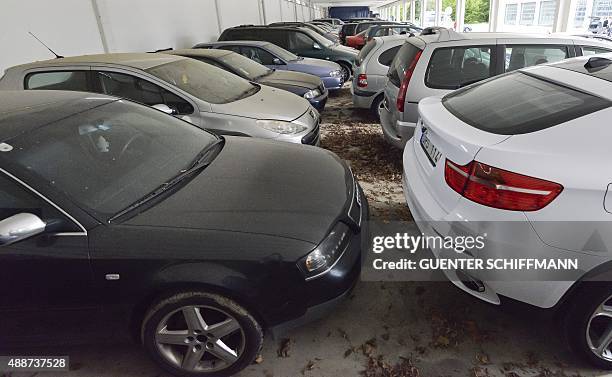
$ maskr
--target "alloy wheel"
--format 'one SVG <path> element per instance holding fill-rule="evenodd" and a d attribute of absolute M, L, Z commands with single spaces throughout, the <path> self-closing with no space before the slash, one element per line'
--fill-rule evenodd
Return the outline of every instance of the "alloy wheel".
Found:
<path fill-rule="evenodd" d="M 612 352 L 611 348 L 612 344 L 612 296 L 610 296 L 600 304 L 592 313 L 586 329 L 586 337 L 590 350 L 598 357 L 606 361 L 612 362 Z"/>
<path fill-rule="evenodd" d="M 155 343 L 160 353 L 168 362 L 181 369 L 192 372 L 216 372 L 228 368 L 240 359 L 245 347 L 245 336 L 244 331 L 239 322 L 233 317 L 220 309 L 207 306 L 185 306 L 166 315 L 158 325 L 156 330 Z"/>
<path fill-rule="evenodd" d="M 350 78 L 351 73 L 349 68 L 346 66 L 342 64 L 341 63 L 341 68 L 343 76 L 343 82 L 347 83 Z"/>

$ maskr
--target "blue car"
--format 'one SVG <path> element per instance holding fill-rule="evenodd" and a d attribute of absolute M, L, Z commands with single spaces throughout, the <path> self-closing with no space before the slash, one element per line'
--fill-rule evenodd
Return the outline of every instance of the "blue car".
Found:
<path fill-rule="evenodd" d="M 236 52 L 272 69 L 308 73 L 320 77 L 324 84 L 326 89 L 331 90 L 338 89 L 342 87 L 344 83 L 344 79 L 341 67 L 337 63 L 319 59 L 300 57 L 272 43 L 263 41 L 224 41 L 222 42 L 202 43 L 194 46 L 193 48 L 216 49 L 223 49 Z"/>

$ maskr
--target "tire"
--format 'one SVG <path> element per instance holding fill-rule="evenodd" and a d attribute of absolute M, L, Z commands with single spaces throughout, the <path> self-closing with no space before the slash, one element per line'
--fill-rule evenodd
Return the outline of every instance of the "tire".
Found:
<path fill-rule="evenodd" d="M 343 62 L 337 62 L 341 67 L 343 75 L 343 79 L 345 83 L 349 81 L 351 78 L 352 74 L 352 70 L 350 66 L 347 63 Z"/>
<path fill-rule="evenodd" d="M 384 96 L 382 94 L 377 97 L 374 100 L 372 104 L 371 109 L 372 114 L 376 117 L 377 120 L 380 120 L 380 114 L 381 106 L 383 106 Z"/>
<path fill-rule="evenodd" d="M 569 310 L 563 318 L 563 325 L 566 339 L 570 348 L 582 358 L 597 367 L 603 369 L 612 369 L 612 345 L 605 346 L 603 355 L 598 355 L 590 346 L 597 347 L 600 343 L 601 335 L 607 332 L 605 329 L 612 325 L 612 283 L 601 283 L 590 283 L 578 288 L 578 291 L 573 295 L 574 301 L 568 304 Z M 596 310 L 604 308 L 607 314 L 593 317 Z"/>
<path fill-rule="evenodd" d="M 163 369 L 176 376 L 203 377 L 221 377 L 232 376 L 251 364 L 260 352 L 263 341 L 263 329 L 247 310 L 232 300 L 219 295 L 203 292 L 184 292 L 162 299 L 151 306 L 144 318 L 141 329 L 141 338 L 144 348 L 152 359 Z M 188 360 L 187 355 L 193 355 Z"/>

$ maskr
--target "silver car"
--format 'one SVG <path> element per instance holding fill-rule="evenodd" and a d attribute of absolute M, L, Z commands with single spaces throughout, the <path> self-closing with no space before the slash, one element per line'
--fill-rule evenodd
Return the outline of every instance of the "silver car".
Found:
<path fill-rule="evenodd" d="M 366 44 L 359 54 L 355 62 L 354 69 L 354 76 L 351 88 L 352 98 L 354 107 L 370 109 L 378 118 L 383 107 L 384 90 L 387 79 L 387 75 L 391 62 L 405 41 L 406 41 L 407 35 L 394 35 L 396 36 L 377 37 Z"/>
<path fill-rule="evenodd" d="M 596 40 L 564 35 L 536 35 L 513 33 L 459 33 L 443 28 L 426 28 L 421 35 L 408 38 L 397 54 L 390 66 L 380 118 L 385 140 L 401 149 L 413 135 L 418 119 L 418 104 L 421 99 L 431 96 L 440 96 L 462 87 L 494 76 L 526 67 L 559 61 L 570 57 L 584 55 L 595 48 L 599 52 L 612 51 L 610 44 Z"/>
<path fill-rule="evenodd" d="M 312 145 L 319 145 L 319 114 L 306 100 L 283 90 L 253 83 L 223 69 L 192 59 L 164 54 L 142 54 L 104 54 L 63 58 L 27 64 L 9 68 L 0 82 L 0 90 L 20 90 L 29 89 L 52 90 L 68 90 L 101 93 L 133 100 L 173 114 L 203 128 L 225 135 L 249 136 Z"/>

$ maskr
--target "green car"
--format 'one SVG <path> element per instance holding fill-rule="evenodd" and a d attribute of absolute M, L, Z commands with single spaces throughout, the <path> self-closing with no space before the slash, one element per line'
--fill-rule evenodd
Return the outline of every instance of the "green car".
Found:
<path fill-rule="evenodd" d="M 357 50 L 332 42 L 315 32 L 307 28 L 290 26 L 239 26 L 224 30 L 218 41 L 254 40 L 270 42 L 288 50 L 301 57 L 316 58 L 336 62 L 342 67 L 345 82 L 350 79 L 352 72 L 352 66 L 354 61 L 358 54 Z"/>

